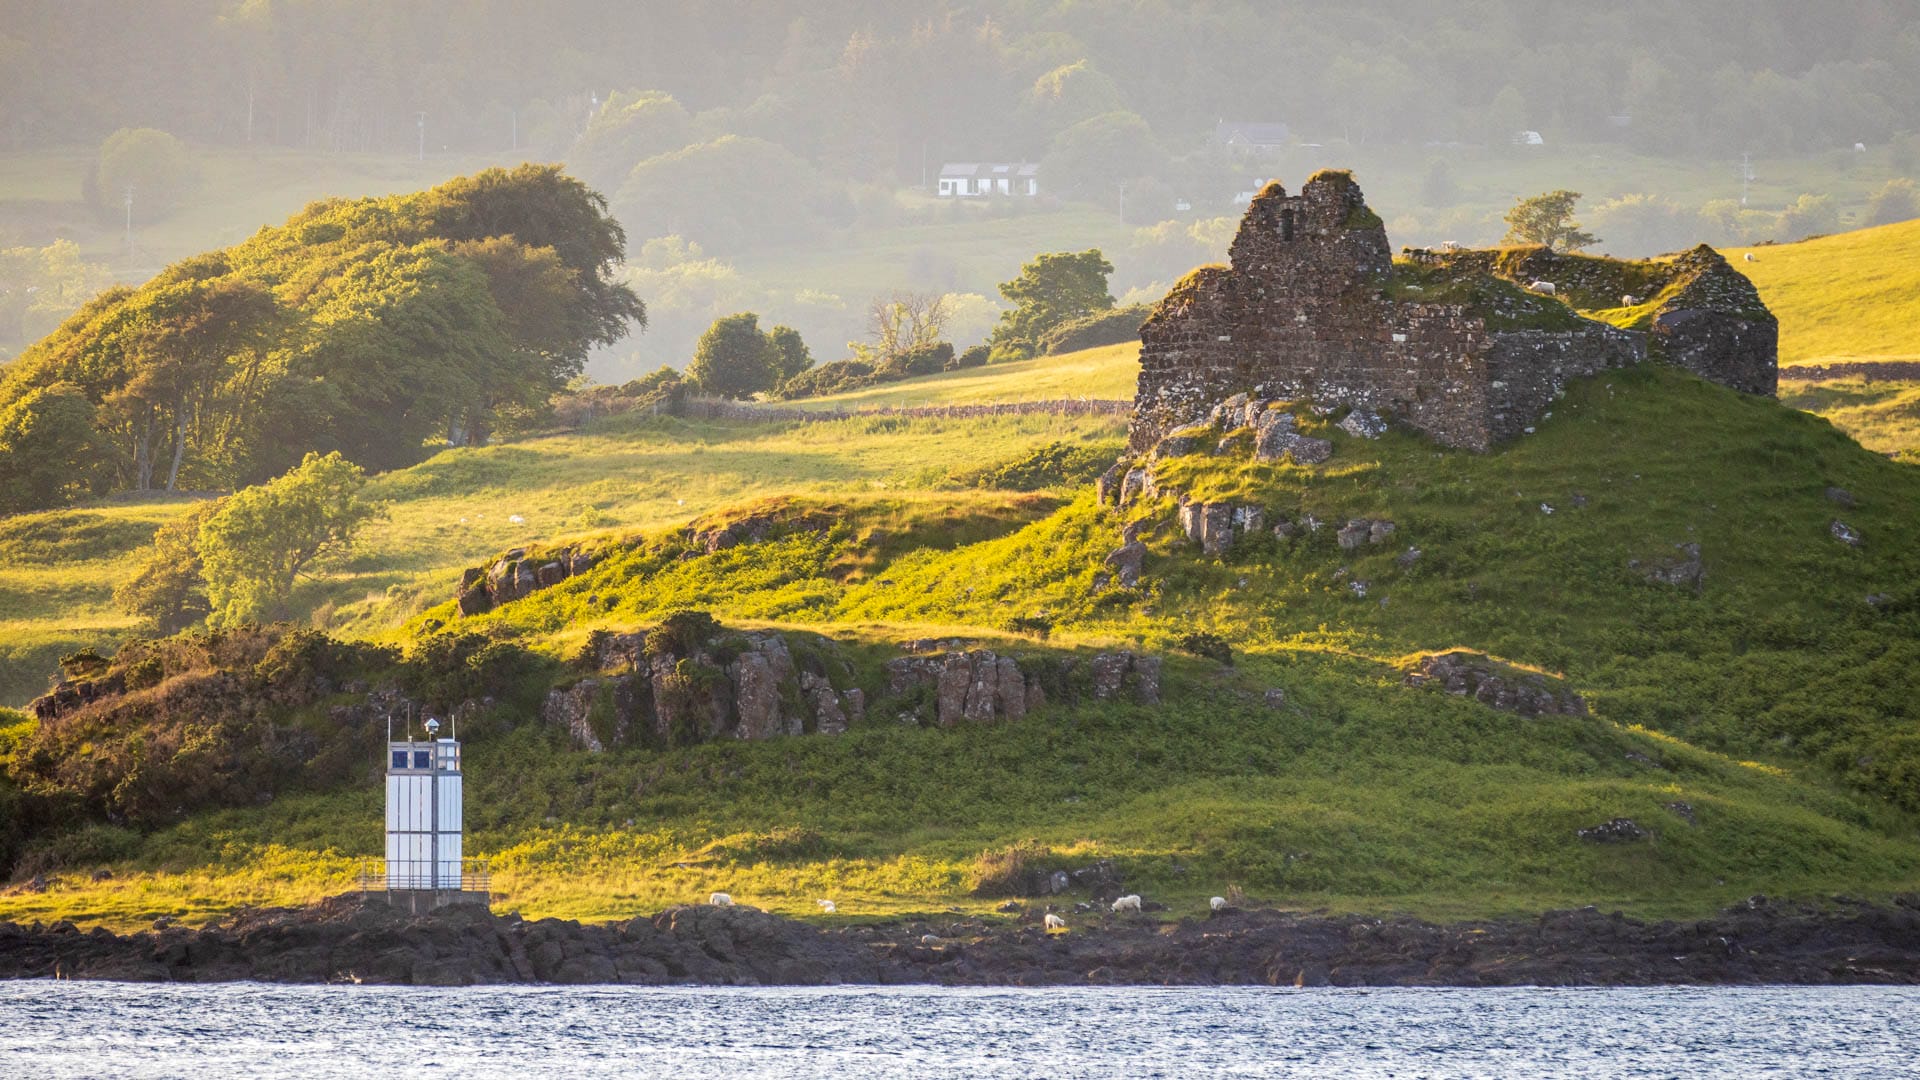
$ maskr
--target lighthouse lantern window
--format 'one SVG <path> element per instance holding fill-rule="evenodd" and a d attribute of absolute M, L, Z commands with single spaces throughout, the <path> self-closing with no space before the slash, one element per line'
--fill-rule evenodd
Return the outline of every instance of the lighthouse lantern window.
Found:
<path fill-rule="evenodd" d="M 426 769 L 431 768 L 431 752 L 427 750 L 415 750 L 413 753 L 413 767 L 417 769 Z"/>
<path fill-rule="evenodd" d="M 392 767 L 398 769 L 402 769 L 407 768 L 408 752 L 404 750 L 394 750 L 392 753 Z"/>

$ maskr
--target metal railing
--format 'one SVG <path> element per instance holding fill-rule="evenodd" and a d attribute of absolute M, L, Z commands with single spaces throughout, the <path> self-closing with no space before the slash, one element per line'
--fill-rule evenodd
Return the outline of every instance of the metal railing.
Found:
<path fill-rule="evenodd" d="M 490 892 L 491 880 L 489 862 L 484 858 L 462 858 L 457 881 L 451 873 L 450 860 L 443 862 L 436 877 L 434 862 L 427 860 L 391 863 L 384 859 L 362 861 L 358 873 L 358 883 L 362 893 L 403 890 L 428 890 L 474 892 Z"/>

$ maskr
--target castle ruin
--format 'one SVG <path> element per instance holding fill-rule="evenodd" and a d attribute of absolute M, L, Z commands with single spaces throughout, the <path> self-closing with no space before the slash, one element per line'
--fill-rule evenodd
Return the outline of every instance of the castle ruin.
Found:
<path fill-rule="evenodd" d="M 1173 288 L 1142 327 L 1141 370 L 1129 440 L 1132 451 L 1145 452 L 1176 428 L 1205 418 L 1214 405 L 1236 394 L 1371 412 L 1421 431 L 1442 445 L 1482 451 L 1533 426 L 1568 380 L 1653 358 L 1746 393 L 1774 395 L 1777 385 L 1777 323 L 1748 280 L 1706 245 L 1667 259 L 1632 261 L 1553 253 L 1542 247 L 1411 253 L 1396 263 L 1382 223 L 1347 172 L 1321 172 L 1292 197 L 1276 182 L 1252 200 L 1230 249 L 1231 266 L 1200 267 Z"/>

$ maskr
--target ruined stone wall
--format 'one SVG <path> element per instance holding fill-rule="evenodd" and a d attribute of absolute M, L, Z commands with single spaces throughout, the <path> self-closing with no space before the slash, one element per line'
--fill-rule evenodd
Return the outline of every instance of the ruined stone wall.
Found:
<path fill-rule="evenodd" d="M 1596 323 L 1592 329 L 1568 332 L 1544 331 L 1519 331 L 1496 334 L 1484 360 L 1489 402 L 1486 427 L 1493 442 L 1513 437 L 1528 431 L 1551 407 L 1553 399 L 1570 380 L 1643 361 L 1646 356 L 1646 335 Z"/>
<path fill-rule="evenodd" d="M 1648 358 L 1650 334 L 1656 355 L 1734 388 L 1753 393 L 1774 393 L 1776 326 L 1747 280 L 1707 247 L 1658 264 L 1554 255 L 1544 249 L 1432 256 L 1469 272 L 1507 277 L 1564 270 L 1584 294 L 1633 289 L 1670 291 L 1649 334 L 1564 314 L 1574 329 L 1491 331 L 1480 308 L 1388 296 L 1393 267 L 1385 229 L 1347 173 L 1321 173 L 1295 197 L 1274 183 L 1252 201 L 1231 247 L 1231 267 L 1202 267 L 1177 284 L 1142 327 L 1141 371 L 1128 440 L 1134 453 L 1146 452 L 1170 431 L 1206 416 L 1214 404 L 1241 392 L 1265 400 L 1307 400 L 1322 408 L 1348 407 L 1388 416 L 1450 446 L 1482 450 L 1533 425 L 1567 381 Z M 1499 325 L 1513 326 L 1512 312 L 1503 312 Z"/>

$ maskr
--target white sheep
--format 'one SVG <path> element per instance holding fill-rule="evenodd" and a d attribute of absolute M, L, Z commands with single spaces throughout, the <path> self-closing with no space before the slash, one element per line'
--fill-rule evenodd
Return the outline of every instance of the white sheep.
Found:
<path fill-rule="evenodd" d="M 509 516 L 509 523 L 516 525 L 524 524 L 525 520 L 523 516 L 519 514 L 514 514 Z"/>
<path fill-rule="evenodd" d="M 1212 911 L 1217 912 L 1224 910 L 1228 904 L 1227 900 L 1223 897 L 1219 896 L 1212 896 L 1209 901 L 1209 906 Z"/>
<path fill-rule="evenodd" d="M 1756 257 L 1753 253 L 1749 252 L 1744 254 L 1744 261 L 1749 263 L 1756 262 Z"/>
<path fill-rule="evenodd" d="M 1641 299 L 1633 294 L 1623 294 L 1620 299 L 1620 306 L 1625 307 L 1631 307 L 1641 303 Z"/>
<path fill-rule="evenodd" d="M 1054 930 L 1058 929 L 1063 930 L 1067 928 L 1066 921 L 1059 915 L 1052 913 L 1047 913 L 1044 918 L 1045 929 Z"/>
<path fill-rule="evenodd" d="M 724 892 L 712 892 L 708 901 L 710 905 L 719 907 L 732 906 L 734 902 L 732 897 L 728 894 Z"/>
<path fill-rule="evenodd" d="M 815 901 L 825 914 L 832 914 L 836 913 L 837 909 L 835 902 L 828 899 L 820 899 Z"/>
<path fill-rule="evenodd" d="M 1456 252 L 1460 250 L 1462 246 L 1459 242 L 1452 240 L 1441 241 L 1440 247 L 1442 251 L 1449 252 Z"/>
<path fill-rule="evenodd" d="M 1116 913 L 1124 911 L 1142 912 L 1142 904 L 1141 897 L 1136 894 L 1130 894 L 1118 898 L 1111 903 L 1111 910 Z"/>
<path fill-rule="evenodd" d="M 942 944 L 941 940 L 937 935 L 929 933 L 922 936 L 920 939 L 921 944 L 932 947 Z"/>
<path fill-rule="evenodd" d="M 1542 280 L 1537 280 L 1532 282 L 1527 286 L 1528 290 L 1543 295 L 1551 296 L 1556 295 L 1557 291 L 1555 283 Z"/>

